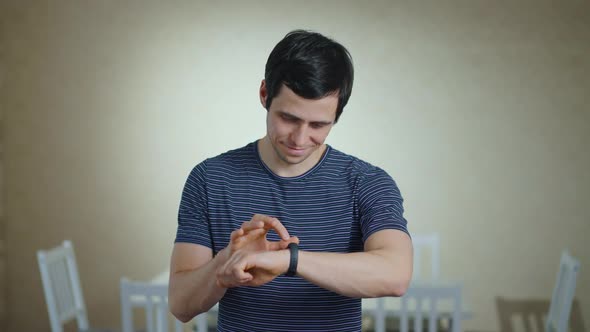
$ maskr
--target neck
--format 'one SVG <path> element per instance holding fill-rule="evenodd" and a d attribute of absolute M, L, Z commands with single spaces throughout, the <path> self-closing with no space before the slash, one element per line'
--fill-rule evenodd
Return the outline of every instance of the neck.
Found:
<path fill-rule="evenodd" d="M 274 149 L 267 136 L 257 141 L 257 144 L 260 157 L 263 163 L 275 174 L 282 177 L 296 177 L 305 173 L 314 167 L 321 159 L 326 149 L 326 145 L 324 143 L 318 148 L 306 159 L 298 163 L 289 163 L 279 157 Z"/>

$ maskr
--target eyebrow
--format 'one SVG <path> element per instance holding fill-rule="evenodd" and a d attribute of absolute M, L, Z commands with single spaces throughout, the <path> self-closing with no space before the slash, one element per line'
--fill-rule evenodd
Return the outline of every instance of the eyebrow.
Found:
<path fill-rule="evenodd" d="M 287 116 L 295 120 L 299 121 L 303 121 L 304 120 L 296 116 L 285 111 L 279 111 L 277 112 L 281 115 Z M 332 121 L 311 121 L 308 123 L 312 124 L 319 125 L 329 125 L 333 123 Z"/>

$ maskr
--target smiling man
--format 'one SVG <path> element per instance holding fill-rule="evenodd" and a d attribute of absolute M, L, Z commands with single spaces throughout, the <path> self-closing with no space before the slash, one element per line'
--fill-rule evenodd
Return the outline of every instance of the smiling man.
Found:
<path fill-rule="evenodd" d="M 267 113 L 267 132 L 264 137 L 243 147 L 203 161 L 193 169 L 186 182 L 179 210 L 177 235 L 171 260 L 169 299 L 172 314 L 185 322 L 219 302 L 218 331 L 361 331 L 361 297 L 401 296 L 408 286 L 412 271 L 412 246 L 403 215 L 402 198 L 394 180 L 383 170 L 324 143 L 347 103 L 352 90 L 353 68 L 350 54 L 342 45 L 318 33 L 298 30 L 288 34 L 273 49 L 266 64 L 265 77 L 260 86 L 260 100 Z"/>
<path fill-rule="evenodd" d="M 261 160 L 278 175 L 284 177 L 292 177 L 301 175 L 316 165 L 327 148 L 324 143 L 335 121 L 338 99 L 337 95 L 329 95 L 318 100 L 301 98 L 287 86 L 282 85 L 268 110 L 267 119 L 267 135 L 258 143 Z M 260 98 L 263 106 L 267 104 L 268 94 L 265 81 L 263 81 L 260 90 Z"/>

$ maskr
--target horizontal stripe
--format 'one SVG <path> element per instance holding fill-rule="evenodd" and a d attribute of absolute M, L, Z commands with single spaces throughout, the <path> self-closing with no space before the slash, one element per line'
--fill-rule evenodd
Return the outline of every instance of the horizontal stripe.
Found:
<path fill-rule="evenodd" d="M 209 247 L 216 253 L 227 246 L 231 232 L 257 213 L 277 217 L 292 235 L 300 237 L 300 250 L 343 253 L 363 251 L 363 242 L 372 234 L 383 229 L 396 229 L 407 232 L 406 221 L 403 216 L 402 197 L 393 179 L 383 170 L 352 156 L 343 153 L 329 146 L 319 163 L 306 173 L 295 178 L 278 177 L 261 162 L 255 142 L 206 160 L 195 167 L 188 176 L 180 204 L 176 242 L 196 243 Z M 349 298 L 319 287 L 301 278 L 281 276 L 261 287 L 230 288 L 220 302 L 218 331 L 361 331 L 361 300 Z M 271 231 L 268 235 L 269 240 L 278 240 L 278 235 Z"/>

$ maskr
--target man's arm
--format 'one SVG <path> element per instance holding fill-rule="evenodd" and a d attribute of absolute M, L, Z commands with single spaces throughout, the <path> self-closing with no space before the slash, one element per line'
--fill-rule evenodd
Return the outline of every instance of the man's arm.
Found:
<path fill-rule="evenodd" d="M 169 302 L 170 310 L 175 317 L 183 322 L 187 322 L 200 313 L 208 311 L 213 306 L 222 298 L 227 289 L 217 285 L 217 280 L 215 277 L 217 269 L 224 264 L 227 259 L 227 250 L 225 249 L 213 258 L 212 250 L 202 245 L 187 243 L 176 243 L 172 252 L 169 287 Z"/>
<path fill-rule="evenodd" d="M 321 287 L 349 297 L 363 297 L 402 296 L 408 287 L 412 273 L 413 252 L 410 237 L 402 231 L 389 229 L 379 231 L 371 235 L 365 243 L 365 251 L 354 253 L 329 253 L 300 251 L 296 274 Z M 265 271 L 258 276 L 253 272 L 254 279 L 241 285 L 258 286 L 269 280 L 268 273 L 279 275 L 287 271 L 289 263 L 289 250 L 278 250 L 280 251 L 254 253 L 246 256 L 240 261 L 233 264 L 242 271 Z"/>
<path fill-rule="evenodd" d="M 369 237 L 365 243 L 365 252 L 340 254 L 336 253 L 324 253 L 300 251 L 297 271 L 298 275 L 319 286 L 349 297 L 360 297 L 364 298 L 388 296 L 403 296 L 410 282 L 412 273 L 413 251 L 410 237 L 402 231 L 389 229 L 376 232 Z"/>
<path fill-rule="evenodd" d="M 248 253 L 285 249 L 290 242 L 298 242 L 297 237 L 290 237 L 285 227 L 275 218 L 257 214 L 249 221 L 244 223 L 241 228 L 236 230 L 231 233 L 228 246 L 222 250 L 214 257 L 210 248 L 201 245 L 189 243 L 176 243 L 172 252 L 169 285 L 169 302 L 170 310 L 180 321 L 187 322 L 200 313 L 208 311 L 212 307 L 221 299 L 230 285 L 237 285 L 251 280 L 252 276 L 242 274 L 234 270 L 222 275 L 223 284 L 220 280 L 220 271 L 227 262 Z M 267 232 L 272 229 L 280 236 L 281 240 L 277 242 L 267 241 L 266 236 Z"/>

